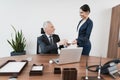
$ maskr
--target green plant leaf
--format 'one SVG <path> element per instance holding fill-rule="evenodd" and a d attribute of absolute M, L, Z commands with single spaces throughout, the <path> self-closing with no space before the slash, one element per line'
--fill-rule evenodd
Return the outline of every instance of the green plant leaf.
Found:
<path fill-rule="evenodd" d="M 11 46 L 15 52 L 23 52 L 26 46 L 26 41 L 24 36 L 23 35 L 22 30 L 19 31 L 19 29 L 17 32 L 13 25 L 11 25 L 14 30 L 15 33 L 14 38 L 13 40 L 13 36 L 11 40 L 12 41 L 8 40 L 7 41 Z"/>

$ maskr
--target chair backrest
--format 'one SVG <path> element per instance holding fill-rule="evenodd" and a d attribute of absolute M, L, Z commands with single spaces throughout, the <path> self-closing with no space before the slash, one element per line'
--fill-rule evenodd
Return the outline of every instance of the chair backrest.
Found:
<path fill-rule="evenodd" d="M 37 49 L 36 53 L 39 54 L 41 53 L 41 49 L 39 43 L 38 42 L 38 38 L 40 37 L 37 37 Z"/>
<path fill-rule="evenodd" d="M 45 34 L 44 30 L 45 29 L 41 28 L 41 34 Z"/>
<path fill-rule="evenodd" d="M 39 43 L 38 42 L 38 38 L 40 37 L 37 37 L 37 49 L 36 53 L 39 54 L 41 53 L 41 49 Z M 45 34 L 44 30 L 45 29 L 41 28 L 41 34 Z"/>

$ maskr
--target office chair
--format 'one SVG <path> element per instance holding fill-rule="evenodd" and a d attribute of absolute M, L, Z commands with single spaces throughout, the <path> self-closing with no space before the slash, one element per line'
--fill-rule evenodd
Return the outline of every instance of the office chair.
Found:
<path fill-rule="evenodd" d="M 41 49 L 39 43 L 38 42 L 38 38 L 40 37 L 37 37 L 37 54 L 40 54 L 41 53 Z"/>
<path fill-rule="evenodd" d="M 38 38 L 40 37 L 37 37 L 37 54 L 40 54 L 41 53 L 41 49 L 39 43 L 38 42 Z M 42 27 L 41 29 L 41 34 L 45 34 L 44 30 L 43 29 Z"/>
<path fill-rule="evenodd" d="M 44 30 L 45 29 L 41 28 L 41 34 L 45 34 Z"/>

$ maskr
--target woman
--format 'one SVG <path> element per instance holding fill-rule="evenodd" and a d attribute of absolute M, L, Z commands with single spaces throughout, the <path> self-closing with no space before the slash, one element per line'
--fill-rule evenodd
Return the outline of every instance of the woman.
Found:
<path fill-rule="evenodd" d="M 91 49 L 91 44 L 90 40 L 89 40 L 93 25 L 93 23 L 91 19 L 89 17 L 90 9 L 88 5 L 86 4 L 84 4 L 84 5 L 80 7 L 80 14 L 81 18 L 82 18 L 78 24 L 77 29 L 78 34 L 78 38 L 72 42 L 74 43 L 72 44 L 77 44 L 79 48 L 80 47 L 83 47 L 82 55 L 88 55 L 88 57 Z"/>

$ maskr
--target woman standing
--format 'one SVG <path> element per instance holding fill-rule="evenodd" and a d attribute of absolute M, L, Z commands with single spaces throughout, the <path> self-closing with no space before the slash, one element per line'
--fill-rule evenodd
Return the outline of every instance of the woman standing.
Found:
<path fill-rule="evenodd" d="M 91 49 L 91 44 L 90 40 L 89 40 L 93 25 L 93 23 L 91 19 L 89 18 L 90 10 L 89 6 L 86 4 L 84 4 L 84 5 L 80 7 L 80 14 L 81 18 L 82 18 L 78 24 L 77 29 L 78 35 L 77 40 L 76 38 L 73 42 L 73 44 L 77 44 L 78 47 L 83 47 L 82 55 L 88 55 L 88 57 Z"/>

